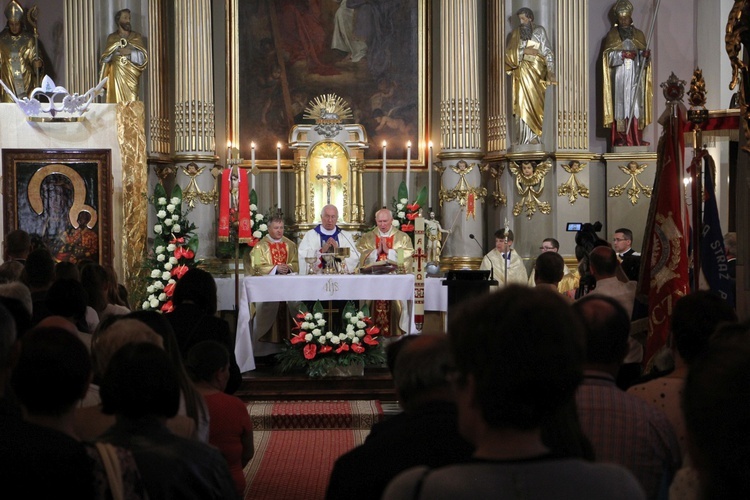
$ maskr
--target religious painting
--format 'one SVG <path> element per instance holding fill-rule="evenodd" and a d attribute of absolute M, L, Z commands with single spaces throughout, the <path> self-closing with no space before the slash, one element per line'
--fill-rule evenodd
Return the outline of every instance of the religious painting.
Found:
<path fill-rule="evenodd" d="M 228 20 L 228 134 L 238 141 L 243 158 L 249 158 L 251 141 L 255 143 L 259 168 L 275 166 L 277 142 L 286 144 L 293 125 L 314 122 L 304 118 L 305 110 L 313 99 L 321 95 L 334 94 L 344 99 L 351 107 L 354 123 L 362 124 L 366 130 L 369 147 L 365 152 L 366 165 L 371 168 L 382 166 L 383 140 L 387 143 L 387 162 L 395 166 L 402 166 L 406 163 L 407 142 L 411 141 L 412 168 L 425 167 L 428 114 L 428 43 L 427 14 L 429 0 L 383 0 L 376 2 L 356 0 L 226 0 Z M 294 152 L 282 146 L 282 160 L 285 165 L 291 164 Z"/>
<path fill-rule="evenodd" d="M 6 233 L 16 229 L 21 229 L 29 233 L 32 239 L 32 246 L 46 246 L 56 260 L 76 263 L 84 259 L 107 265 L 112 264 L 112 228 L 111 195 L 112 191 L 111 150 L 62 150 L 2 149 L 3 162 L 2 169 L 3 180 L 4 226 Z"/>

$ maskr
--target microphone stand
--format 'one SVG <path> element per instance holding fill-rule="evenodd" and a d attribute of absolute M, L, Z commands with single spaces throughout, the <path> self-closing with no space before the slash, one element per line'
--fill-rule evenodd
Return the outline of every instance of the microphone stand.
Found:
<path fill-rule="evenodd" d="M 509 225 L 506 217 L 505 222 L 504 232 L 505 238 L 506 258 L 504 258 L 504 285 L 507 286 L 508 272 L 508 268 L 511 254 L 511 250 L 508 247 L 508 243 L 509 239 L 508 237 L 509 229 Z"/>
<path fill-rule="evenodd" d="M 472 233 L 469 234 L 470 239 L 474 240 L 477 245 L 479 246 L 483 256 L 484 254 L 484 249 L 482 246 L 475 237 L 476 236 Z M 494 266 L 490 265 L 490 270 L 491 272 L 490 277 L 490 281 L 494 281 Z"/>

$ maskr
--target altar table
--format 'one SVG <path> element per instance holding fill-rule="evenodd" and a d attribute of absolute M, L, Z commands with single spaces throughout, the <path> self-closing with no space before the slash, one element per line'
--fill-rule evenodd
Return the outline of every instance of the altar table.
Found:
<path fill-rule="evenodd" d="M 276 302 L 322 300 L 403 300 L 408 302 L 411 310 L 413 301 L 415 280 L 413 274 L 393 275 L 322 275 L 280 275 L 248 276 L 243 279 L 240 285 L 240 293 L 235 350 L 235 354 L 241 372 L 255 370 L 252 342 L 252 321 L 250 313 L 250 304 L 254 302 Z"/>

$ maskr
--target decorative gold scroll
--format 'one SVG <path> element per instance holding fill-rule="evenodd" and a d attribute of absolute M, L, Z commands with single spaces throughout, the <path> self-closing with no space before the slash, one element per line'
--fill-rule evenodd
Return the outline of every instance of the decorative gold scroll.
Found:
<path fill-rule="evenodd" d="M 617 167 L 630 178 L 622 184 L 610 188 L 608 192 L 609 197 L 619 197 L 626 191 L 631 203 L 634 207 L 637 204 L 641 194 L 650 198 L 652 194 L 653 188 L 642 183 L 637 177 L 640 174 L 647 168 L 648 164 L 643 164 L 639 165 L 636 161 L 631 161 L 626 165 L 621 165 Z"/>
<path fill-rule="evenodd" d="M 530 220 L 537 210 L 541 213 L 547 215 L 551 213 L 551 203 L 542 201 L 538 198 L 543 194 L 544 186 L 544 177 L 551 171 L 552 165 L 550 158 L 540 163 L 529 160 L 522 160 L 518 163 L 512 160 L 509 164 L 509 169 L 512 175 L 516 178 L 515 182 L 517 190 L 517 194 L 521 196 L 521 200 L 514 204 L 514 207 L 512 212 L 514 216 L 519 216 L 523 210 L 526 214 L 527 218 Z"/>
<path fill-rule="evenodd" d="M 571 175 L 567 181 L 559 186 L 558 187 L 558 196 L 560 197 L 567 196 L 570 204 L 574 204 L 578 197 L 589 198 L 589 188 L 579 181 L 576 176 L 579 173 L 589 164 L 587 163 L 582 163 L 577 160 L 571 160 L 569 164 L 565 164 L 561 165 L 564 170 Z"/>

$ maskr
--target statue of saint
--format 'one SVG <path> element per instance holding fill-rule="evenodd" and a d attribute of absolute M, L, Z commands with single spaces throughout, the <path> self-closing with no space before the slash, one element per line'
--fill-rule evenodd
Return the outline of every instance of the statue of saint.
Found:
<path fill-rule="evenodd" d="M 431 210 L 429 218 L 425 220 L 426 249 L 427 257 L 427 262 L 439 263 L 442 249 L 442 233 L 450 233 L 450 231 L 443 229 L 439 221 L 435 219 L 435 214 Z"/>
<path fill-rule="evenodd" d="M 23 22 L 24 12 L 22 8 L 15 0 L 11 0 L 4 11 L 8 26 L 0 32 L 0 78 L 14 93 L 20 99 L 29 96 L 32 90 L 40 85 L 42 73 L 38 70 L 42 67 L 42 61 L 39 55 L 35 38 L 24 29 Z M 0 102 L 13 102 L 12 98 L 0 87 Z"/>
<path fill-rule="evenodd" d="M 105 45 L 105 49 L 99 62 L 102 66 L 100 78 L 108 77 L 106 103 L 126 102 L 139 100 L 139 80 L 148 63 L 148 57 L 142 37 L 139 33 L 132 31 L 131 20 L 131 13 L 129 9 L 122 9 L 116 13 L 115 18 L 117 30 L 108 36 Z"/>
<path fill-rule="evenodd" d="M 534 15 L 531 9 L 524 7 L 515 12 L 521 24 L 511 34 L 505 53 L 505 70 L 512 78 L 513 113 L 515 124 L 513 144 L 541 144 L 546 88 L 557 81 L 554 74 L 554 55 L 544 28 L 534 24 Z"/>
<path fill-rule="evenodd" d="M 651 61 L 646 39 L 642 31 L 634 27 L 631 15 L 633 10 L 632 4 L 626 0 L 619 0 L 613 7 L 618 20 L 604 39 L 602 64 L 603 72 L 603 83 L 604 127 L 611 127 L 612 146 L 646 146 L 650 144 L 642 140 L 643 129 L 652 122 L 652 103 L 653 97 Z"/>

